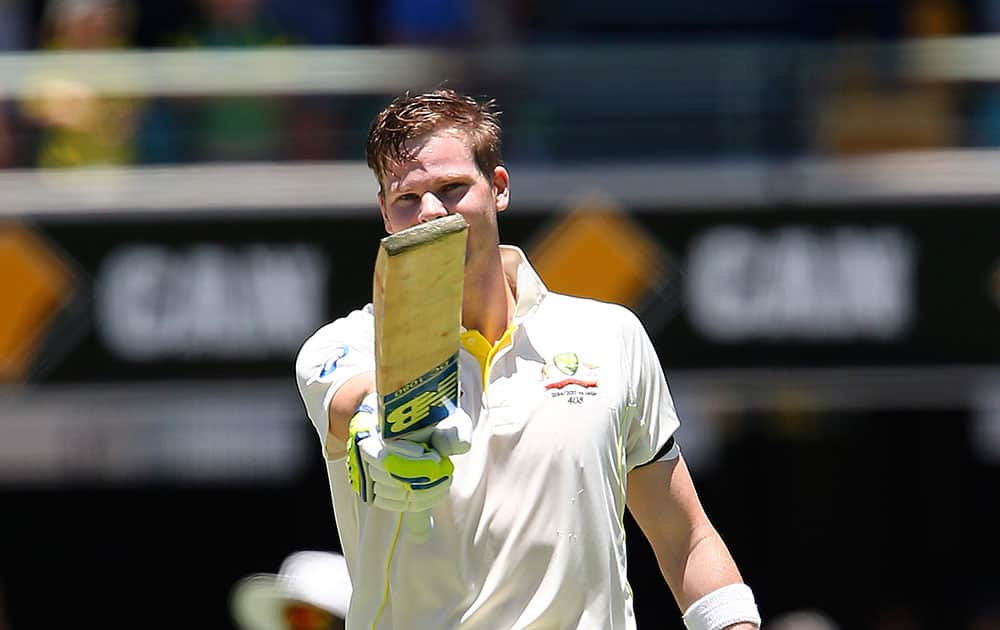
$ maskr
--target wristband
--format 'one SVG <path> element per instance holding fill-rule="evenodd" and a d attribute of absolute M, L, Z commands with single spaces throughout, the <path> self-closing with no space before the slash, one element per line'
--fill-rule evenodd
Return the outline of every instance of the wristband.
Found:
<path fill-rule="evenodd" d="M 362 400 L 356 410 L 356 413 L 361 412 L 365 412 L 374 414 L 378 414 L 378 393 L 373 391 L 366 395 Z"/>
<path fill-rule="evenodd" d="M 683 622 L 688 630 L 721 630 L 737 623 L 752 623 L 760 627 L 761 619 L 751 589 L 743 583 L 722 587 L 700 598 L 690 606 L 683 616 Z"/>

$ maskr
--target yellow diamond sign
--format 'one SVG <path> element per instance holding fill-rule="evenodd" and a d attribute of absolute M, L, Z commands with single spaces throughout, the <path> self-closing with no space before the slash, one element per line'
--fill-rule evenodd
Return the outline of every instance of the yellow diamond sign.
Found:
<path fill-rule="evenodd" d="M 655 290 L 666 278 L 667 256 L 653 236 L 624 213 L 608 205 L 584 205 L 568 215 L 547 232 L 530 250 L 529 257 L 542 279 L 551 290 L 561 293 L 616 303 L 636 308 L 651 290 Z"/>
<path fill-rule="evenodd" d="M 66 265 L 32 232 L 20 225 L 0 223 L 0 382 L 20 379 L 27 374 L 37 347 L 43 339 L 46 330 L 71 295 L 72 277 Z"/>

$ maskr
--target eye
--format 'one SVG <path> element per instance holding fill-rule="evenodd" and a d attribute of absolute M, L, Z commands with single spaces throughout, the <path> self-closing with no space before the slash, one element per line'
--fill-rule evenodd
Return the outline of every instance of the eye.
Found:
<path fill-rule="evenodd" d="M 447 195 L 453 193 L 457 191 L 465 186 L 465 184 L 456 182 L 452 182 L 445 185 L 441 188 L 441 194 Z"/>
<path fill-rule="evenodd" d="M 412 193 L 404 193 L 406 194 L 399 195 L 396 199 L 397 202 L 411 203 L 417 201 L 418 198 L 416 194 Z"/>

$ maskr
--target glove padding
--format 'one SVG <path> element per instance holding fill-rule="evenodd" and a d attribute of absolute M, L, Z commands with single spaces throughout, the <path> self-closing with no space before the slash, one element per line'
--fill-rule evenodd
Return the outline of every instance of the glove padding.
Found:
<path fill-rule="evenodd" d="M 382 509 L 400 512 L 416 512 L 429 510 L 446 497 L 452 480 L 453 465 L 449 457 L 424 444 L 404 439 L 395 439 L 385 442 L 382 437 L 376 408 L 377 398 L 374 392 L 366 398 L 350 422 L 347 446 L 347 466 L 352 487 L 362 500 Z M 432 445 L 436 443 L 449 453 L 466 452 L 469 447 L 468 436 L 471 432 L 471 421 L 463 411 L 455 421 L 449 423 L 450 417 L 442 421 L 443 431 L 432 433 L 430 440 Z"/>

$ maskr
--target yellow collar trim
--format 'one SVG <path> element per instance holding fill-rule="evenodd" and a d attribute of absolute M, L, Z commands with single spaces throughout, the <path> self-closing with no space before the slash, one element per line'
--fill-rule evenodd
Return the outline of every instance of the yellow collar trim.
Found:
<path fill-rule="evenodd" d="M 493 358 L 499 350 L 512 342 L 512 335 L 517 326 L 511 323 L 503 334 L 494 344 L 490 344 L 484 336 L 477 330 L 466 330 L 461 333 L 460 339 L 463 346 L 479 363 L 482 375 L 484 392 L 487 386 L 488 370 Z"/>

